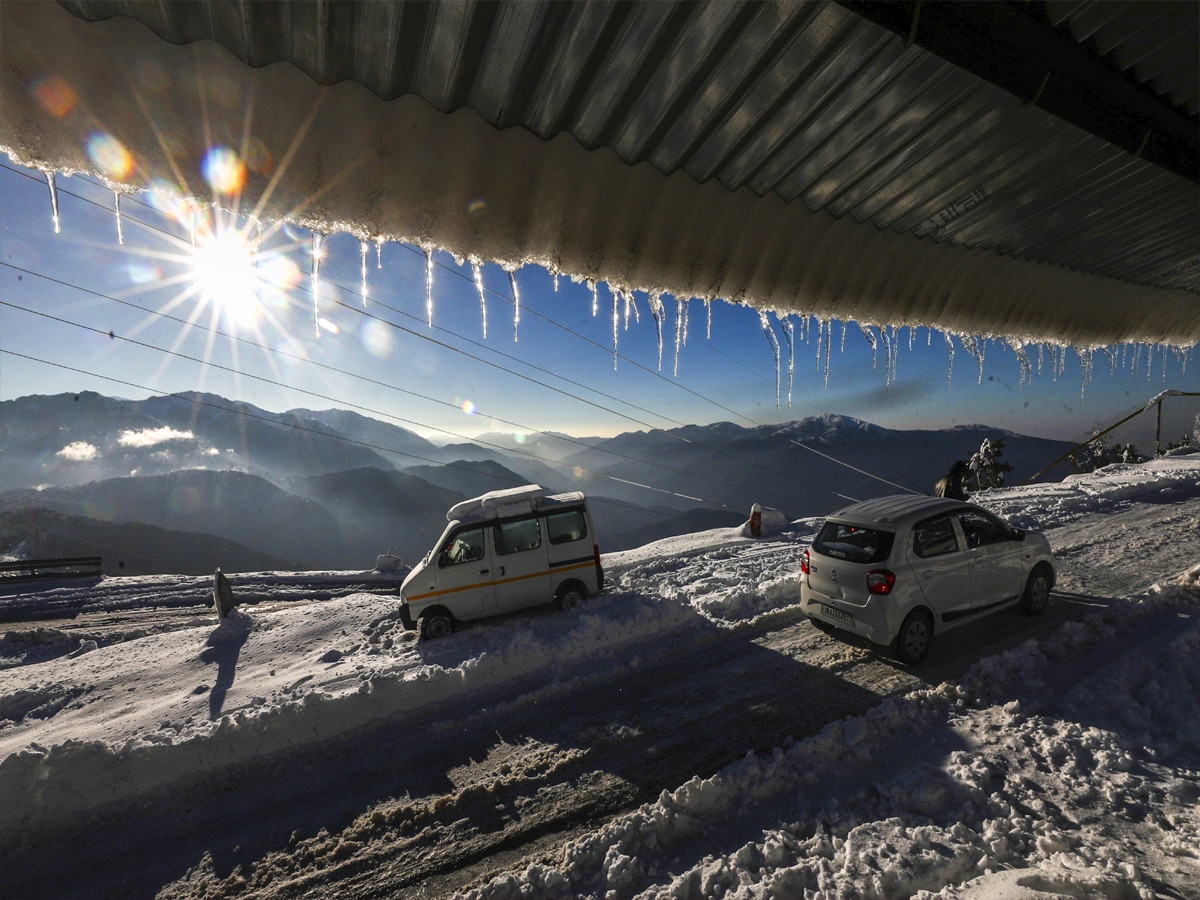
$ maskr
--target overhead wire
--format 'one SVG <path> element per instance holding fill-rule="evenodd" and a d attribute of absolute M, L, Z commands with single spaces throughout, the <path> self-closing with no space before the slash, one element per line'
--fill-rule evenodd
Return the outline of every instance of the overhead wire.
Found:
<path fill-rule="evenodd" d="M 444 329 L 438 329 L 446 332 L 461 340 L 475 346 L 546 374 L 576 386 L 608 398 L 636 409 L 655 415 L 668 421 L 679 423 L 667 416 L 637 406 L 621 399 L 597 390 L 589 385 L 584 385 L 557 373 L 498 350 L 494 347 L 486 344 L 482 344 L 458 333 Z M 615 411 L 595 402 L 591 401 L 545 383 L 531 377 L 480 358 L 472 355 L 473 360 L 493 367 L 512 375 L 526 379 L 545 388 L 559 393 L 574 400 L 587 404 L 645 427 L 655 429 L 654 425 L 644 422 L 626 414 Z M 676 380 L 669 379 L 657 372 L 627 357 L 621 357 L 629 364 L 682 390 L 758 427 L 763 427 L 752 418 L 723 405 L 711 398 L 680 383 Z M 441 341 L 437 341 L 430 336 L 407 328 L 401 325 L 367 313 L 357 307 L 353 307 L 334 299 L 335 304 L 359 314 L 366 314 L 375 320 L 406 333 L 431 342 L 438 346 L 456 353 L 465 354 L 462 349 Z M 836 464 L 844 466 L 867 477 L 873 478 L 883 483 L 906 490 L 910 490 L 871 473 L 850 465 L 827 454 L 821 453 L 801 442 L 792 439 L 791 442 Z M 592 345 L 606 353 L 611 353 L 610 349 L 589 337 L 571 329 L 532 309 L 530 313 L 547 322 L 551 325 L 573 335 L 578 339 Z M 725 458 L 740 462 L 737 458 L 721 450 L 708 447 L 684 436 L 675 433 L 668 429 L 663 429 L 662 433 L 666 434 L 688 443 L 694 444 L 700 449 L 715 453 Z M 105 299 L 126 304 L 152 314 L 163 316 L 167 318 L 176 318 L 155 310 L 149 310 L 136 304 L 116 298 L 63 282 L 58 282 L 67 286 L 90 292 Z M 615 452 L 608 448 L 597 447 L 580 441 L 572 441 L 584 447 L 609 453 L 648 465 L 660 465 Z M 70 191 L 60 189 L 60 193 L 65 194 L 81 201 L 98 207 L 107 210 L 104 206 L 91 199 Z M 375 304 L 399 315 L 408 317 L 417 320 L 416 316 L 381 302 L 376 299 Z M 448 272 L 467 281 L 471 281 L 464 273 L 455 268 L 447 266 L 440 262 L 436 262 L 438 266 Z M 134 217 L 125 216 L 145 228 L 167 234 L 161 229 L 157 228 Z M 800 481 L 787 473 L 764 469 L 768 473 L 795 481 Z M 488 293 L 510 303 L 515 302 L 504 295 L 485 287 Z M 522 425 L 497 418 L 500 421 L 541 434 L 548 434 L 537 429 L 531 429 Z M 343 374 L 369 381 L 374 380 L 332 367 L 328 367 Z M 436 403 L 447 405 L 445 401 L 440 401 L 398 388 L 397 389 Z M 4 168 L 16 174 L 33 179 L 32 176 L 7 166 L 0 164 Z M 342 290 L 352 294 L 358 293 L 351 289 L 335 282 L 330 282 Z M 421 253 L 415 248 L 403 244 L 399 245 L 413 253 Z M 247 342 L 266 350 L 274 350 L 277 348 L 268 348 L 254 342 Z M 433 428 L 439 431 L 456 436 L 465 437 L 443 429 Z M 525 454 L 544 463 L 548 461 L 532 454 Z M 433 427 L 423 423 L 413 423 L 409 420 L 400 419 L 423 427 Z M 303 362 L 322 366 L 324 365 L 311 360 L 302 360 Z M 513 452 L 511 448 L 496 447 L 504 452 Z M 340 403 L 345 402 L 335 398 L 325 398 L 333 402 Z M 699 502 L 716 502 L 688 497 Z M 188 323 L 190 327 L 205 327 L 194 323 Z M 847 496 L 831 490 L 829 492 L 842 497 Z M 686 474 L 692 477 L 704 477 L 682 472 L 677 474 Z M 45 277 L 38 273 L 29 271 L 29 274 Z M 244 340 L 233 336 L 225 335 L 235 340 Z M 816 485 L 809 485 L 824 490 L 830 490 Z M 556 438 L 563 439 L 562 435 L 554 434 Z M 140 205 L 147 206 L 140 201 L 135 201 Z M 292 387 L 287 385 L 278 385 L 285 388 Z M 479 441 L 473 438 L 464 438 L 468 440 Z M 237 372 L 240 376 L 247 373 Z M 371 411 L 382 415 L 377 411 Z M 716 479 L 705 479 L 714 481 Z M 648 486 L 643 486 L 653 490 Z"/>

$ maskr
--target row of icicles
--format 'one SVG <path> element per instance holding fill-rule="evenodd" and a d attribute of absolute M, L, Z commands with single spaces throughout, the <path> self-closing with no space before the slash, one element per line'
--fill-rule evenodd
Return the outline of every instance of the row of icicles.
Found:
<path fill-rule="evenodd" d="M 1128 367 L 1132 373 L 1141 370 L 1143 347 L 1147 380 L 1152 377 L 1155 345 L 1142 343 L 1092 348 L 1073 348 L 1045 342 L 1033 344 L 1011 338 L 1000 342 L 1014 353 L 1019 367 L 1019 387 L 1032 382 L 1035 367 L 1028 354 L 1031 347 L 1036 353 L 1036 373 L 1041 376 L 1047 356 L 1055 382 L 1064 373 L 1068 348 L 1076 352 L 1082 371 L 1081 400 L 1092 377 L 1096 358 L 1108 356 L 1111 371 Z M 877 369 L 879 343 L 884 347 L 886 386 L 896 383 L 901 329 L 908 328 L 908 348 L 912 351 L 918 326 L 875 326 L 859 324 L 860 332 L 872 351 L 872 366 Z M 828 389 L 833 319 L 798 313 L 801 342 L 810 342 L 810 320 L 816 323 L 816 370 L 823 375 L 823 387 Z M 613 370 L 618 368 L 618 339 L 623 315 L 624 329 L 628 331 L 631 317 L 640 325 L 640 313 L 632 290 L 610 286 L 612 305 Z M 948 355 L 947 395 L 951 388 L 955 351 L 954 336 L 978 365 L 978 383 L 982 383 L 986 345 L 991 339 L 975 335 L 942 331 Z M 787 347 L 787 404 L 791 407 L 795 366 L 796 330 L 792 314 L 773 313 Z M 324 233 L 312 231 L 311 287 L 316 335 L 320 337 L 321 323 L 318 309 L 320 262 L 324 255 Z M 760 324 L 775 359 L 776 407 L 781 407 L 782 349 L 767 311 L 758 310 Z M 687 345 L 689 300 L 676 298 L 673 376 L 677 378 L 681 348 Z M 663 329 L 667 314 L 663 299 L 665 292 L 649 292 L 648 303 L 658 336 L 658 371 L 662 370 Z M 433 282 L 434 270 L 433 245 L 421 244 L 425 260 L 427 325 L 433 327 Z M 487 307 L 481 259 L 469 259 L 480 304 L 483 338 L 487 339 Z M 521 305 L 515 267 L 505 265 L 514 303 L 513 340 L 518 341 Z M 365 308 L 368 297 L 368 241 L 360 239 L 361 296 Z M 53 171 L 46 171 L 55 235 L 60 233 L 58 196 Z M 599 314 L 598 284 L 594 279 L 571 279 L 585 283 L 591 293 L 593 318 Z M 119 191 L 114 191 L 118 243 L 124 244 Z M 1171 348 L 1186 376 L 1186 365 L 1192 348 Z M 376 264 L 381 270 L 384 239 L 375 238 Z M 711 300 L 704 300 L 707 316 L 706 338 L 711 339 Z M 841 322 L 839 350 L 844 353 L 848 323 Z M 1163 380 L 1167 377 L 1167 347 L 1160 345 Z M 190 239 L 195 247 L 195 221 L 193 216 Z M 933 327 L 927 327 L 927 346 L 932 343 Z M 559 272 L 550 272 L 557 293 Z M 255 228 L 255 236 L 261 238 L 261 229 Z"/>

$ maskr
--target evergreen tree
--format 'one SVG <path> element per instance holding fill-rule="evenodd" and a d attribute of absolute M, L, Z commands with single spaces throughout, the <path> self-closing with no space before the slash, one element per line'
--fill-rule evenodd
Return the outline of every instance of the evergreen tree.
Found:
<path fill-rule="evenodd" d="M 977 490 L 1003 486 L 1005 474 L 1013 469 L 1010 463 L 1000 461 L 1004 447 L 1002 439 L 984 438 L 979 449 L 969 460 L 970 479 Z"/>

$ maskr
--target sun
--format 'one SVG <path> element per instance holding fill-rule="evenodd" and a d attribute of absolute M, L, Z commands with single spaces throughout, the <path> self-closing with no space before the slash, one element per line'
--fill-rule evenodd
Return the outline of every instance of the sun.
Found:
<path fill-rule="evenodd" d="M 259 308 L 259 277 L 256 267 L 256 254 L 246 236 L 236 228 L 219 228 L 210 233 L 198 236 L 191 263 L 193 283 L 202 300 L 212 304 L 232 325 L 251 327 L 257 324 Z"/>

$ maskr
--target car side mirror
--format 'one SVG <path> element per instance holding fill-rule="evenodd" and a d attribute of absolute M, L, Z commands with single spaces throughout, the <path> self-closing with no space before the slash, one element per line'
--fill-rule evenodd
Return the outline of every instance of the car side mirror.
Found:
<path fill-rule="evenodd" d="M 1019 541 L 1025 540 L 1026 532 L 1021 529 L 1015 527 L 1011 529 L 1010 536 L 1012 540 Z"/>

